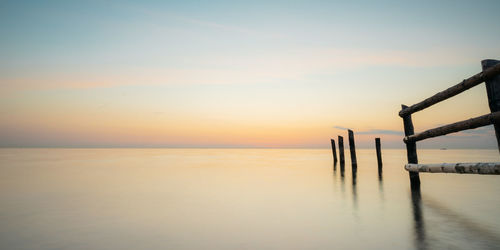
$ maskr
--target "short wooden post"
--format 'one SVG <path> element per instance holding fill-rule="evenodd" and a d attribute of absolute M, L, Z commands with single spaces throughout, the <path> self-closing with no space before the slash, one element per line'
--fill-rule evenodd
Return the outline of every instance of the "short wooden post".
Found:
<path fill-rule="evenodd" d="M 412 142 L 410 141 L 406 143 L 407 155 L 408 163 L 418 163 L 417 153 L 416 146 L 416 142 Z M 409 136 L 414 134 L 414 129 L 411 117 L 411 115 L 405 115 L 404 117 L 403 115 L 404 128 L 405 136 Z M 418 172 L 409 172 L 410 181 L 411 189 L 420 189 L 420 180 Z M 404 105 L 402 105 L 402 109 L 404 110 L 405 109 L 409 107 L 405 105 Z"/>
<path fill-rule="evenodd" d="M 488 100 L 490 111 L 493 112 L 500 111 L 500 74 L 497 75 L 485 81 Z M 500 63 L 498 60 L 486 59 L 481 62 L 483 71 Z M 497 140 L 498 149 L 500 150 L 500 123 L 494 122 L 494 127 Z"/>
<path fill-rule="evenodd" d="M 349 129 L 348 131 L 349 141 L 350 152 L 351 158 L 351 162 L 353 167 L 357 167 L 357 162 L 355 148 L 355 144 L 353 131 Z"/>
<path fill-rule="evenodd" d="M 343 138 L 342 136 L 338 136 L 339 151 L 339 155 L 341 167 L 342 168 L 345 163 L 344 154 L 344 149 Z"/>
<path fill-rule="evenodd" d="M 338 163 L 337 162 L 337 156 L 336 151 L 335 140 L 333 139 L 331 139 L 331 142 L 332 152 L 334 160 L 334 164 Z"/>
<path fill-rule="evenodd" d="M 375 138 L 375 142 L 377 158 L 378 167 L 379 171 L 380 171 L 382 167 L 382 163 L 381 148 L 380 138 Z"/>

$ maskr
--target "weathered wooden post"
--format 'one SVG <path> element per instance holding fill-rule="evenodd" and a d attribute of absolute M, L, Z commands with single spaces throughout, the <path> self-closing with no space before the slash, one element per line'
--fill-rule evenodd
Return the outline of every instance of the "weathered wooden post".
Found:
<path fill-rule="evenodd" d="M 416 146 L 416 142 L 412 141 L 414 142 L 408 141 L 410 142 L 404 142 L 406 143 L 407 155 L 408 163 L 418 163 L 417 153 Z M 414 129 L 411 117 L 411 114 L 403 116 L 404 128 L 405 136 L 409 136 L 414 134 Z M 420 182 L 419 173 L 417 172 L 409 172 L 410 181 L 411 189 L 420 189 Z M 408 108 L 408 106 L 404 105 L 402 105 L 402 109 L 405 110 L 404 109 Z"/>
<path fill-rule="evenodd" d="M 500 111 L 500 74 L 486 80 L 485 83 L 490 111 L 493 112 Z M 486 59 L 481 62 L 483 71 L 500 63 L 498 60 Z M 497 140 L 498 148 L 500 151 L 500 123 L 495 122 L 493 123 Z"/>
<path fill-rule="evenodd" d="M 377 158 L 378 167 L 379 171 L 380 171 L 382 167 L 382 163 L 381 148 L 380 138 L 375 138 L 375 142 Z"/>
<path fill-rule="evenodd" d="M 331 144 L 334 161 L 334 164 L 338 163 L 337 162 L 337 156 L 336 151 L 335 140 L 333 139 L 331 139 Z"/>
<path fill-rule="evenodd" d="M 350 152 L 351 158 L 351 162 L 353 167 L 357 167 L 357 162 L 355 148 L 355 144 L 353 131 L 349 129 L 348 131 L 349 141 Z"/>
<path fill-rule="evenodd" d="M 342 169 L 345 163 L 344 154 L 344 149 L 343 138 L 342 136 L 338 136 L 339 151 L 339 155 L 341 168 Z"/>

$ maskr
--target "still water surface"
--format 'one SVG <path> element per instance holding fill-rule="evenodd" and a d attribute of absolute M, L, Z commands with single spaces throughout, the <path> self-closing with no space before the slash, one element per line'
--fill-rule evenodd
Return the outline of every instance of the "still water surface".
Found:
<path fill-rule="evenodd" d="M 500 176 L 441 174 L 421 174 L 422 187 L 420 194 L 410 192 L 408 174 L 403 168 L 406 159 L 405 150 L 383 150 L 383 172 L 379 176 L 374 150 L 358 150 L 358 168 L 354 178 L 347 151 L 345 171 L 333 167 L 331 151 L 327 149 L 0 149 L 0 249 L 452 249 L 500 249 Z M 500 161 L 498 150 L 419 150 L 419 159 L 421 163 Z"/>

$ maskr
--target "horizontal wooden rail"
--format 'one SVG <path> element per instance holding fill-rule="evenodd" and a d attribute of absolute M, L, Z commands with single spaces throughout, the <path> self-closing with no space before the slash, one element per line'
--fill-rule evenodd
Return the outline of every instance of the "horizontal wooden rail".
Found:
<path fill-rule="evenodd" d="M 500 111 L 478 117 L 466 120 L 427 130 L 423 132 L 408 136 L 404 137 L 404 142 L 407 143 L 414 142 L 422 140 L 429 138 L 440 136 L 464 130 L 477 128 L 495 123 L 500 123 Z"/>
<path fill-rule="evenodd" d="M 481 174 L 496 175 L 500 175 L 500 162 L 493 162 L 491 163 L 453 163 L 431 164 L 406 164 L 405 167 L 406 170 L 412 172 L 418 172 L 441 173 L 448 173 L 471 174 Z"/>
<path fill-rule="evenodd" d="M 402 110 L 399 112 L 399 116 L 403 117 L 424 109 L 444 100 L 445 100 L 473 87 L 498 74 L 500 74 L 500 64 L 498 64 L 485 70 L 484 71 L 464 80 L 460 83 L 451 87 L 432 96 L 420 102 Z"/>

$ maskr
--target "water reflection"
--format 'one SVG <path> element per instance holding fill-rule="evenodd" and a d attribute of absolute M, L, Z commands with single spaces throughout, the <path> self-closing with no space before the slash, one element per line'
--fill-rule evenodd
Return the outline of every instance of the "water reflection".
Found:
<path fill-rule="evenodd" d="M 353 167 L 352 170 L 352 185 L 355 186 L 356 186 L 357 176 L 357 168 Z"/>
<path fill-rule="evenodd" d="M 449 207 L 444 203 L 430 197 L 426 196 L 426 198 L 422 201 L 426 208 L 433 213 L 439 215 L 440 221 L 439 220 L 440 225 L 446 225 L 447 227 L 454 228 L 456 232 L 460 232 L 464 234 L 464 238 L 469 238 L 470 241 L 475 240 L 483 244 L 481 247 L 492 249 L 497 249 L 500 244 L 500 236 L 498 235 L 490 228 L 472 219 L 456 210 L 451 207 Z M 428 232 L 429 235 L 442 234 L 441 232 Z M 431 227 L 428 231 L 432 231 Z"/>
<path fill-rule="evenodd" d="M 358 170 L 358 165 L 352 165 L 351 176 L 346 172 L 345 164 L 341 164 L 338 171 L 334 163 L 335 180 L 342 182 L 335 187 L 340 188 L 342 200 L 346 205 L 347 211 L 351 213 L 351 219 L 357 223 L 363 223 L 363 211 L 368 210 L 372 213 L 386 214 L 401 210 L 395 210 L 393 205 L 399 201 L 393 199 L 396 192 L 402 191 L 408 200 L 405 205 L 406 209 L 399 220 L 405 224 L 410 240 L 406 249 L 446 249 L 454 248 L 463 249 L 498 249 L 500 237 L 495 230 L 476 220 L 474 216 L 465 216 L 461 210 L 457 210 L 440 199 L 434 200 L 430 196 L 434 194 L 418 189 L 398 189 L 400 183 L 407 184 L 406 172 L 401 171 L 402 175 L 394 175 L 394 168 L 388 167 L 385 172 L 379 164 L 369 163 L 361 163 Z M 379 196 L 374 199 L 366 193 L 369 188 L 374 195 L 378 191 Z M 374 201 L 378 202 L 377 206 L 372 206 Z M 359 170 L 360 175 L 360 179 L 356 178 Z M 341 172 L 337 178 L 336 172 Z M 409 197 L 406 190 L 410 190 Z M 390 220 L 385 216 L 383 220 Z M 351 191 L 345 190 L 347 186 Z M 349 186 L 348 180 L 352 180 Z M 364 176 L 369 177 L 364 180 Z"/>
<path fill-rule="evenodd" d="M 420 189 L 411 189 L 411 196 L 413 216 L 414 223 L 415 245 L 417 249 L 427 249 L 426 236 L 425 227 L 423 217 L 422 209 L 421 194 Z"/>
<path fill-rule="evenodd" d="M 0 154 L 0 249 L 62 249 L 72 245 L 74 249 L 137 249 L 146 246 L 155 249 L 294 249 L 497 249 L 500 236 L 498 217 L 499 197 L 492 194 L 500 192 L 498 177 L 427 174 L 422 192 L 408 193 L 408 173 L 402 169 L 406 152 L 402 150 L 388 151 L 384 171 L 378 171 L 371 150 L 359 151 L 359 167 L 353 168 L 351 177 L 344 164 L 332 166 L 330 151 L 322 150 L 202 149 L 1 149 Z M 479 156 L 466 158 L 472 160 L 489 159 L 489 153 L 474 152 Z M 441 152 L 435 151 L 436 160 L 446 161 Z M 460 151 L 449 156 L 473 155 Z M 491 151 L 491 155 L 498 157 L 497 151 Z"/>
<path fill-rule="evenodd" d="M 358 204 L 357 197 L 357 167 L 356 165 L 352 165 L 352 190 L 353 206 L 356 210 L 357 206 L 357 202 Z"/>
<path fill-rule="evenodd" d="M 340 162 L 340 173 L 341 185 L 341 189 L 342 195 L 345 195 L 345 164 L 342 162 Z"/>
<path fill-rule="evenodd" d="M 378 185 L 380 197 L 383 202 L 385 200 L 384 196 L 384 192 L 383 177 L 383 173 L 382 168 L 379 167 L 378 170 Z"/>
<path fill-rule="evenodd" d="M 342 179 L 344 176 L 345 167 L 345 163 L 341 162 L 340 163 L 340 171 Z"/>
<path fill-rule="evenodd" d="M 379 156 L 378 161 L 378 174 L 380 179 L 382 178 L 383 166 L 382 162 Z"/>

